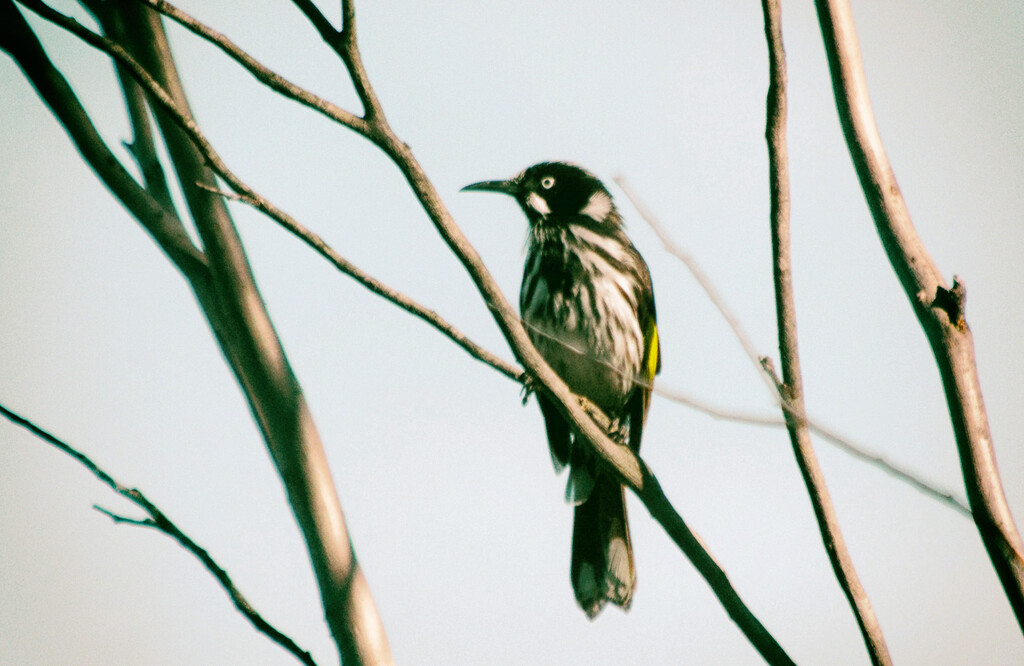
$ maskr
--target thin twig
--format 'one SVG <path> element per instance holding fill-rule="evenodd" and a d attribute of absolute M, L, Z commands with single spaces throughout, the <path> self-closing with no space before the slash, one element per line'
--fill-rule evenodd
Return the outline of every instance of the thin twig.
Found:
<path fill-rule="evenodd" d="M 302 663 L 315 666 L 315 662 L 309 652 L 302 649 L 290 638 L 265 620 L 252 606 L 233 582 L 230 576 L 213 558 L 207 551 L 186 534 L 138 489 L 122 485 L 87 456 L 59 438 L 0 404 L 0 413 L 10 421 L 37 436 L 76 460 L 107 486 L 145 511 L 149 518 L 141 519 L 126 517 L 98 506 L 94 507 L 117 522 L 151 527 L 171 537 L 196 557 L 218 582 L 228 595 L 234 605 L 256 629 L 290 652 Z"/>
<path fill-rule="evenodd" d="M 343 62 L 364 109 L 364 118 L 370 126 L 370 132 L 378 137 L 391 132 L 381 106 L 371 85 L 356 42 L 356 21 L 353 0 L 342 0 L 342 29 L 336 29 L 311 0 L 293 0 L 295 4 L 315 27 L 325 43 L 332 48 Z"/>
<path fill-rule="evenodd" d="M 805 411 L 800 364 L 790 242 L 790 192 L 786 132 L 787 98 L 786 93 L 787 77 L 779 0 L 762 0 L 765 33 L 769 55 L 769 86 L 767 102 L 765 135 L 768 147 L 773 266 L 779 347 L 784 381 L 777 385 L 778 392 L 795 413 L 802 416 Z M 792 445 L 833 571 L 853 611 L 872 662 L 876 666 L 888 666 L 892 663 L 879 622 L 857 573 L 845 542 L 823 473 L 813 448 L 806 418 L 794 418 L 786 410 L 787 427 Z"/>
<path fill-rule="evenodd" d="M 949 287 L 915 229 L 886 153 L 874 117 L 849 0 L 815 0 L 830 71 L 835 101 L 849 152 L 883 247 L 927 337 L 940 372 L 959 453 L 963 478 L 975 523 L 1020 627 L 1024 631 L 1024 548 L 1006 499 L 999 474 L 974 354 L 973 338 L 964 315 L 964 286 L 957 280 Z"/>
<path fill-rule="evenodd" d="M 730 327 L 744 351 L 755 367 L 759 367 L 759 355 L 752 341 L 726 301 L 695 259 L 675 241 L 658 219 L 634 191 L 625 177 L 617 174 L 613 179 L 640 215 L 656 234 L 666 250 L 682 261 Z M 758 372 L 762 379 L 767 380 L 762 373 Z M 774 387 L 768 384 L 774 395 Z"/>
<path fill-rule="evenodd" d="M 688 406 L 712 417 L 733 422 L 766 426 L 785 426 L 785 421 L 777 417 L 764 416 L 716 407 L 696 399 L 678 390 L 664 387 L 662 382 L 656 384 L 640 377 L 632 376 L 606 359 L 596 357 L 584 349 L 534 325 L 520 317 L 519 322 L 534 335 L 545 338 L 561 346 L 579 356 L 586 357 L 593 362 L 604 366 L 610 371 L 626 379 L 635 386 L 647 389 L 671 401 Z"/>
<path fill-rule="evenodd" d="M 169 2 L 162 0 L 137 0 L 173 20 L 198 36 L 215 46 L 238 63 L 259 81 L 268 87 L 286 97 L 294 100 L 363 135 L 369 133 L 369 125 L 365 120 L 345 110 L 333 103 L 292 82 L 261 63 L 223 34 L 213 29 Z"/>
<path fill-rule="evenodd" d="M 927 495 L 942 502 L 966 517 L 971 517 L 971 511 L 964 501 L 924 480 L 911 471 L 896 464 L 828 428 L 812 417 L 793 408 L 777 390 L 777 383 L 771 374 L 758 373 L 768 378 L 768 386 L 772 397 L 790 417 L 804 421 L 810 429 L 838 448 L 854 457 L 878 468 L 897 479 L 907 483 Z M 759 368 L 763 368 L 766 357 L 757 354 L 739 319 L 734 315 L 710 280 L 693 257 L 676 242 L 623 176 L 617 176 L 614 180 L 626 195 L 643 220 L 649 224 L 671 254 L 682 260 L 723 316 L 749 356 L 753 352 L 752 360 Z M 758 425 L 782 426 L 784 421 L 749 417 L 737 413 L 740 418 L 728 419 Z M 655 387 L 655 392 L 663 394 L 670 400 L 674 399 L 670 392 Z M 700 409 L 715 416 L 711 411 L 718 408 Z M 684 404 L 690 404 L 689 400 L 678 400 Z"/>
<path fill-rule="evenodd" d="M 279 211 L 271 212 L 260 207 L 257 199 L 244 192 L 231 193 L 202 185 L 198 186 L 254 207 L 270 217 L 310 247 L 339 270 L 378 295 L 424 321 L 449 338 L 473 357 L 486 364 L 512 380 L 521 383 L 526 379 L 523 371 L 477 344 L 457 328 L 435 312 L 423 306 L 404 294 L 371 276 L 340 255 L 317 234 L 302 225 L 293 218 Z"/>

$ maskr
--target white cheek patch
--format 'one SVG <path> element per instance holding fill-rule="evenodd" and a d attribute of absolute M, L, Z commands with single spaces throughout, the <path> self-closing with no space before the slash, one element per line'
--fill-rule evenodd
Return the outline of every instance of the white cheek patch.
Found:
<path fill-rule="evenodd" d="M 610 197 L 606 194 L 602 192 L 594 192 L 590 197 L 586 205 L 580 212 L 581 214 L 589 217 L 598 222 L 603 221 L 612 210 L 612 202 Z"/>
<path fill-rule="evenodd" d="M 545 199 L 535 192 L 531 192 L 526 201 L 527 205 L 543 216 L 550 214 L 550 209 Z"/>

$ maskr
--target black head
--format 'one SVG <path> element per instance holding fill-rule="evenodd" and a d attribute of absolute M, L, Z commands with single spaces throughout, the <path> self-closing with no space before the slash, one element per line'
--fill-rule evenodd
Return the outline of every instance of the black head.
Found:
<path fill-rule="evenodd" d="M 505 193 L 515 198 L 532 224 L 543 223 L 567 223 L 585 216 L 597 223 L 618 224 L 618 217 L 610 194 L 603 184 L 591 173 L 577 166 L 562 162 L 545 162 L 530 167 L 510 180 L 481 182 L 464 187 L 462 191 L 488 191 Z"/>

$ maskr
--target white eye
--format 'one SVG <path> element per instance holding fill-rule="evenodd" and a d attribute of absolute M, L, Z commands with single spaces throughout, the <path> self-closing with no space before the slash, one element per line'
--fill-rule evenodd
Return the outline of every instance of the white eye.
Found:
<path fill-rule="evenodd" d="M 551 176 L 547 176 L 542 178 L 540 182 L 541 186 L 545 189 L 550 189 L 554 186 L 555 182 L 555 178 Z"/>

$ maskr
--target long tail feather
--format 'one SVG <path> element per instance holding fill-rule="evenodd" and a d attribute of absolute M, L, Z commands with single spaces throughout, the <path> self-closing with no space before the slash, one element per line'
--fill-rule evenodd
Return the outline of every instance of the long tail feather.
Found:
<path fill-rule="evenodd" d="M 571 578 L 577 601 L 590 619 L 594 619 L 608 601 L 628 611 L 635 584 L 635 569 L 626 514 L 623 487 L 607 473 L 599 472 L 589 499 L 575 508 L 571 571 Z"/>

